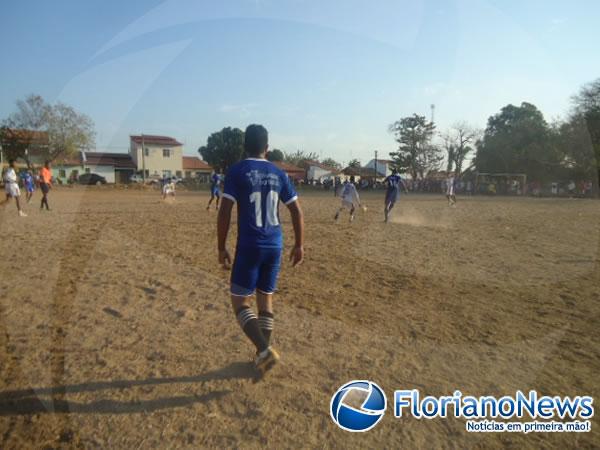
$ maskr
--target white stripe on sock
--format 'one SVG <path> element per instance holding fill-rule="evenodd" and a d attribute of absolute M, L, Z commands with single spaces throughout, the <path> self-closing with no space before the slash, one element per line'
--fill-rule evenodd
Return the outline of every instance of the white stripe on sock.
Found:
<path fill-rule="evenodd" d="M 238 313 L 237 318 L 240 325 L 242 329 L 243 329 L 248 322 L 253 319 L 257 318 L 256 314 L 250 309 L 248 308 L 244 308 L 243 310 Z"/>

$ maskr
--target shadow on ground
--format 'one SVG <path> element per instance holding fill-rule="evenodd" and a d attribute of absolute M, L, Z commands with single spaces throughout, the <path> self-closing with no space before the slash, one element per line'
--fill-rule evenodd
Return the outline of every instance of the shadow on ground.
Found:
<path fill-rule="evenodd" d="M 127 380 L 99 381 L 34 389 L 13 390 L 0 393 L 0 416 L 52 413 L 73 413 L 118 414 L 154 411 L 164 409 L 187 406 L 196 403 L 204 403 L 222 398 L 231 392 L 227 390 L 217 391 L 201 395 L 162 397 L 148 400 L 124 401 L 105 399 L 100 399 L 87 403 L 79 403 L 62 398 L 68 394 L 109 390 L 119 390 L 142 386 L 184 383 L 194 383 L 221 380 L 236 379 L 255 379 L 256 374 L 251 363 L 235 362 L 221 369 L 191 376 L 156 378 L 150 378 L 142 380 Z M 41 398 L 49 395 L 47 399 Z"/>

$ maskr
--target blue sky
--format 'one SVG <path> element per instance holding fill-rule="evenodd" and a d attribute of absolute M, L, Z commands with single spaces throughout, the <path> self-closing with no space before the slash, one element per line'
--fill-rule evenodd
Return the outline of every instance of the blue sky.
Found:
<path fill-rule="evenodd" d="M 378 149 L 380 157 L 395 149 L 395 142 L 387 130 L 390 123 L 412 113 L 430 115 L 430 104 L 436 104 L 435 120 L 440 132 L 460 119 L 483 128 L 489 116 L 507 104 L 528 101 L 538 106 L 549 121 L 568 113 L 570 96 L 584 83 L 600 77 L 600 59 L 595 48 L 600 40 L 600 2 L 456 0 L 378 1 L 233 0 L 218 2 L 195 0 L 143 1 L 3 1 L 0 18 L 0 47 L 4 58 L 0 72 L 0 119 L 13 112 L 16 99 L 38 92 L 49 101 L 63 101 L 90 115 L 96 124 L 98 150 L 127 151 L 129 133 L 167 134 L 184 141 L 186 154 L 194 154 L 210 133 L 228 125 L 243 128 L 250 123 L 263 123 L 270 131 L 272 148 L 308 150 L 346 162 L 355 157 L 366 163 Z"/>

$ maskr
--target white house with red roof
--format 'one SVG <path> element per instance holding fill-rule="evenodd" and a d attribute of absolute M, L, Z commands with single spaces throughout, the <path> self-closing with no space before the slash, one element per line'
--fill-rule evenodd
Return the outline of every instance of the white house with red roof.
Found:
<path fill-rule="evenodd" d="M 172 176 L 183 177 L 183 144 L 174 138 L 166 136 L 150 135 L 130 135 L 130 154 L 138 172 L 145 171 L 146 177 L 170 177 Z"/>
<path fill-rule="evenodd" d="M 322 182 L 332 178 L 340 172 L 332 167 L 328 166 L 316 161 L 306 161 L 306 177 L 309 182 L 314 181 Z"/>
<path fill-rule="evenodd" d="M 208 181 L 213 169 L 209 164 L 197 157 L 191 156 L 183 156 L 182 166 L 183 165 L 184 178 L 189 179 L 193 178 L 202 181 Z"/>
<path fill-rule="evenodd" d="M 380 159 L 373 159 L 367 163 L 364 167 L 372 170 L 376 170 L 378 177 L 386 177 L 391 175 L 392 170 L 394 163 L 392 160 Z"/>

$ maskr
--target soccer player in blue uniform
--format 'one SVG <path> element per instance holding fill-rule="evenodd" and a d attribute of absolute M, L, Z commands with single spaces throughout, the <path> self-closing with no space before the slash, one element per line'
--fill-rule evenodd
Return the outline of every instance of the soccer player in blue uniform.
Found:
<path fill-rule="evenodd" d="M 233 205 L 237 203 L 238 227 L 238 238 L 231 276 L 231 295 L 232 305 L 238 321 L 243 331 L 256 347 L 255 366 L 262 375 L 279 360 L 278 354 L 270 345 L 274 319 L 272 301 L 280 268 L 283 244 L 282 229 L 278 212 L 279 202 L 284 203 L 290 211 L 295 237 L 295 244 L 289 257 L 294 267 L 303 261 L 303 215 L 292 183 L 285 173 L 266 159 L 268 144 L 268 131 L 261 125 L 249 125 L 245 132 L 244 146 L 247 158 L 232 166 L 227 173 L 222 201 L 217 220 L 219 263 L 228 269 L 231 264 L 231 258 L 226 246 Z M 256 292 L 258 317 L 251 308 L 251 298 Z"/>
<path fill-rule="evenodd" d="M 33 176 L 30 170 L 27 170 L 22 174 L 22 178 L 24 186 L 26 190 L 26 199 L 27 203 L 30 203 L 32 197 L 35 190 L 35 184 Z"/>
<path fill-rule="evenodd" d="M 221 194 L 220 189 L 220 185 L 222 181 L 222 178 L 219 172 L 215 171 L 211 177 L 211 196 L 208 204 L 206 208 L 208 211 L 210 208 L 210 206 L 213 200 L 216 198 L 216 209 L 218 210 L 219 206 L 219 202 Z"/>
<path fill-rule="evenodd" d="M 385 179 L 384 181 L 387 185 L 385 200 L 385 207 L 384 214 L 386 224 L 388 221 L 390 212 L 394 206 L 396 201 L 400 198 L 400 190 L 401 188 L 408 193 L 408 191 L 396 169 L 392 169 L 392 174 Z"/>

